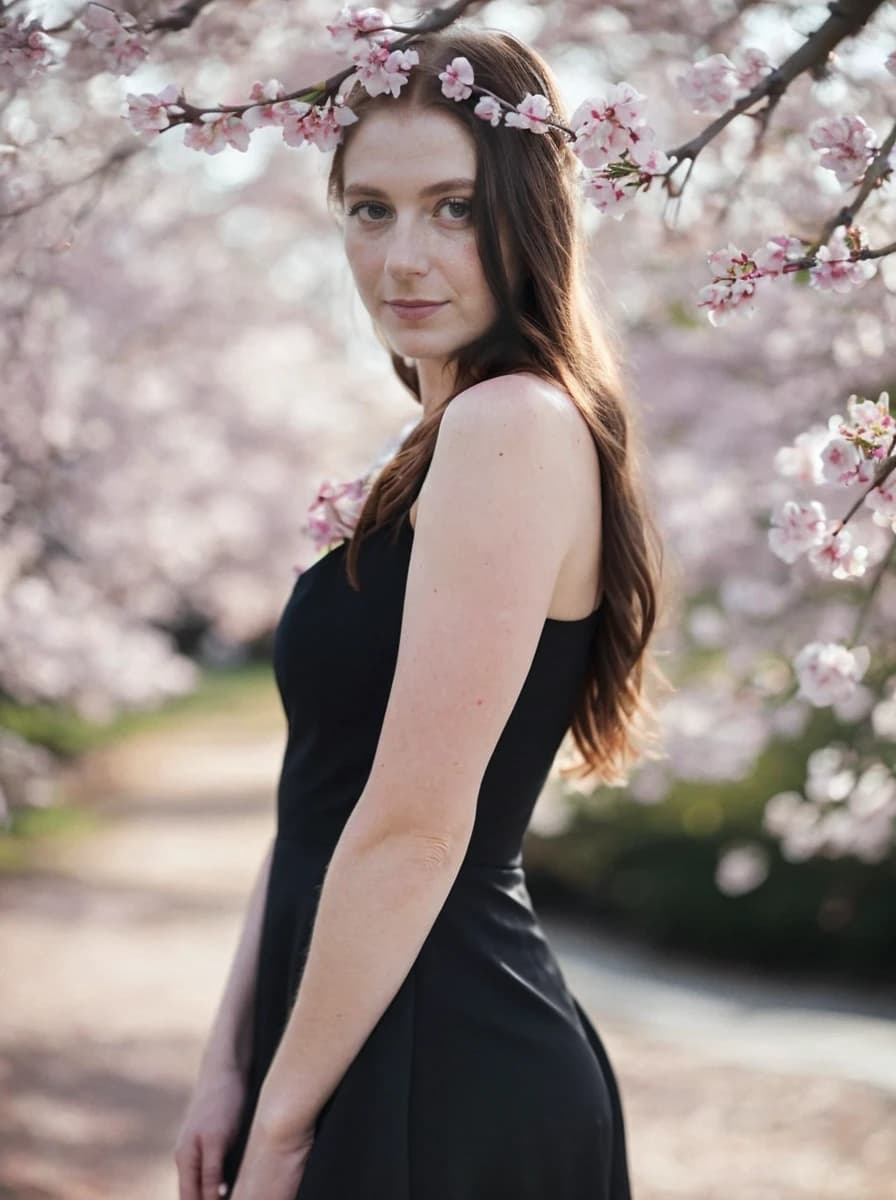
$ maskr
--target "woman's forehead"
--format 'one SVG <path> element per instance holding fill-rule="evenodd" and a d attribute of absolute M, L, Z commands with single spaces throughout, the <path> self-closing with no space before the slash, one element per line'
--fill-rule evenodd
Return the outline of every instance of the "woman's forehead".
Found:
<path fill-rule="evenodd" d="M 363 115 L 353 130 L 345 151 L 343 176 L 346 192 L 360 184 L 369 184 L 381 189 L 398 185 L 422 190 L 450 177 L 476 178 L 476 150 L 472 135 L 456 120 L 446 114 L 431 110 L 411 109 L 389 111 L 385 105 Z"/>

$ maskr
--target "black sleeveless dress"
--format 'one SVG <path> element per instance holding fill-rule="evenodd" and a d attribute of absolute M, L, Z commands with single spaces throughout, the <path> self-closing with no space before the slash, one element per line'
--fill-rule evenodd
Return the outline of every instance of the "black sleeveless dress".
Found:
<path fill-rule="evenodd" d="M 319 1114 L 314 1141 L 295 1200 L 630 1200 L 622 1106 L 614 1074 L 600 1038 L 567 985 L 532 908 L 522 867 L 521 844 L 532 810 L 569 723 L 583 674 L 588 642 L 599 626 L 599 610 L 578 621 L 546 620 L 528 675 L 484 775 L 470 846 L 451 891 L 408 975 Z M 379 528 L 362 541 L 359 562 L 360 592 L 353 591 L 343 573 L 345 541 L 300 573 L 280 618 L 274 638 L 274 671 L 289 727 L 277 798 L 277 829 L 260 941 L 249 1088 L 240 1129 L 225 1158 L 225 1182 L 233 1186 L 262 1083 L 281 1037 L 299 985 L 324 872 L 341 830 L 370 773 L 395 667 L 413 528 L 406 513 L 397 527 Z"/>

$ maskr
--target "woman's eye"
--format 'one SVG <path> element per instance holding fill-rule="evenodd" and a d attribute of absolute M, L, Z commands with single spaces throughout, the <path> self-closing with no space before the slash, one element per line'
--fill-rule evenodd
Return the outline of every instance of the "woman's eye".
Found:
<path fill-rule="evenodd" d="M 438 204 L 438 209 L 448 208 L 451 210 L 449 223 L 459 223 L 471 215 L 472 202 L 468 199 L 460 198 L 449 198 Z M 349 210 L 346 216 L 351 217 L 357 215 L 363 210 L 367 210 L 364 219 L 364 223 L 380 223 L 381 218 L 375 210 L 379 210 L 380 214 L 386 212 L 386 206 L 380 203 L 371 201 L 357 202 Z"/>
<path fill-rule="evenodd" d="M 461 206 L 462 211 L 459 214 L 455 211 L 453 215 L 455 219 L 459 217 L 462 219 L 470 215 L 472 206 L 470 200 L 459 198 L 454 198 L 444 201 L 444 206 Z"/>
<path fill-rule="evenodd" d="M 372 208 L 377 209 L 384 209 L 384 206 L 375 202 L 360 202 L 351 207 L 347 215 L 350 217 L 355 215 L 362 209 L 368 209 Z"/>

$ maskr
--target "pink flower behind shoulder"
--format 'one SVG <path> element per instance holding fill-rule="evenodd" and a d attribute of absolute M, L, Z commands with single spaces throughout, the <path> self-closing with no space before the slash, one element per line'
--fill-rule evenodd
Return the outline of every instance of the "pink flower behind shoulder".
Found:
<path fill-rule="evenodd" d="M 302 529 L 312 540 L 317 551 L 327 552 L 337 543 L 350 537 L 357 522 L 367 494 L 367 480 L 365 476 L 345 483 L 333 484 L 327 480 L 323 481 L 318 490 L 317 496 L 308 511 L 308 516 Z M 294 570 L 299 574 L 306 568 L 296 564 Z"/>

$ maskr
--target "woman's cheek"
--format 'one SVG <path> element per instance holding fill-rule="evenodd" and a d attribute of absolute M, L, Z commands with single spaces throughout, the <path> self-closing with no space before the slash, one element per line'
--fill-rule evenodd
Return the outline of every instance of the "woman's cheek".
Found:
<path fill-rule="evenodd" d="M 368 296 L 372 290 L 377 276 L 377 264 L 374 256 L 354 244 L 346 243 L 345 250 L 347 260 L 357 288 L 364 297 Z"/>

